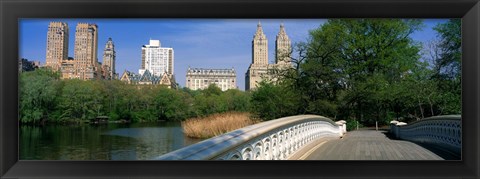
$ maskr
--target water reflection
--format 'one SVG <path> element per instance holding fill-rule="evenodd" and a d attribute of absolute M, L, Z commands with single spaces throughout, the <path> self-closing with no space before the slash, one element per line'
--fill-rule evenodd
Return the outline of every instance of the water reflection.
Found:
<path fill-rule="evenodd" d="M 180 123 L 174 123 L 160 122 L 156 123 L 120 124 L 68 126 L 21 126 L 19 142 L 20 144 L 20 160 L 146 160 L 200 141 L 185 137 L 181 130 Z"/>

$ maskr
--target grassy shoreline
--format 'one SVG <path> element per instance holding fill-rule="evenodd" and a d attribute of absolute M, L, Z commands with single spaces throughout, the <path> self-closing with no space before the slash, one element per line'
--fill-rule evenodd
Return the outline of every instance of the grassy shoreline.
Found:
<path fill-rule="evenodd" d="M 214 114 L 204 117 L 187 119 L 181 123 L 184 132 L 186 136 L 193 138 L 203 138 L 201 139 L 210 138 L 216 136 L 250 125 L 254 124 L 259 122 L 259 120 L 253 119 L 250 113 L 244 112 L 229 112 L 225 113 Z"/>

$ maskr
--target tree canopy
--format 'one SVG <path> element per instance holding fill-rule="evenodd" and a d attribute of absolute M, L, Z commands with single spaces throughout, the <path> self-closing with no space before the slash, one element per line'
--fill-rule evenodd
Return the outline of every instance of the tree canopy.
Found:
<path fill-rule="evenodd" d="M 198 117 L 230 111 L 246 112 L 250 110 L 250 96 L 248 92 L 242 92 L 237 89 L 231 89 L 224 92 L 214 84 L 203 90 L 194 91 L 187 89 L 170 89 L 164 86 L 126 84 L 117 80 L 95 80 L 87 81 L 72 79 L 60 80 L 58 74 L 45 69 L 41 69 L 30 72 L 24 72 L 20 74 L 20 119 L 21 123 L 60 122 L 81 122 L 94 119 L 99 116 L 108 116 L 112 121 L 123 120 L 136 122 L 147 121 L 178 121 L 194 117 Z"/>

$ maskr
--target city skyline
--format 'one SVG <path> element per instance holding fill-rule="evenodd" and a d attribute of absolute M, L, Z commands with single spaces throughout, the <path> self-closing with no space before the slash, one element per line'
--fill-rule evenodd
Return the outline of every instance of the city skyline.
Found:
<path fill-rule="evenodd" d="M 175 64 L 174 68 L 176 81 L 181 87 L 185 87 L 185 78 L 188 67 L 197 68 L 234 68 L 237 72 L 237 85 L 240 90 L 245 90 L 245 74 L 252 59 L 251 41 L 259 21 L 261 22 L 268 41 L 268 63 L 274 63 L 275 53 L 275 39 L 281 23 L 285 24 L 285 29 L 292 42 L 292 46 L 299 42 L 308 40 L 308 31 L 317 28 L 327 20 L 325 19 L 243 19 L 142 19 L 21 19 L 20 24 L 20 37 L 19 58 L 25 58 L 29 60 L 38 60 L 44 66 L 46 53 L 46 38 L 48 25 L 51 21 L 66 22 L 70 29 L 69 46 L 73 48 L 75 28 L 78 22 L 98 24 L 98 51 L 103 51 L 103 46 L 110 37 L 115 42 L 116 56 L 116 72 L 120 75 L 126 70 L 136 72 L 141 66 L 141 46 L 147 44 L 150 39 L 160 40 L 163 47 L 170 47 L 175 49 Z M 435 38 L 436 33 L 431 29 L 438 23 L 446 22 L 448 19 L 430 19 L 424 21 L 425 27 L 410 36 L 415 40 L 421 42 L 426 42 Z M 102 59 L 103 53 L 97 53 L 98 61 L 103 63 Z M 73 58 L 73 49 L 69 47 L 68 56 Z"/>

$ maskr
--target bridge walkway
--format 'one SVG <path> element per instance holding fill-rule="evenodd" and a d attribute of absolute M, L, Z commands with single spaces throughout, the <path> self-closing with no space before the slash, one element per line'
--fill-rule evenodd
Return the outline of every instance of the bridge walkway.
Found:
<path fill-rule="evenodd" d="M 372 130 L 359 130 L 348 132 L 342 139 L 333 139 L 318 143 L 318 144 L 305 153 L 303 158 L 306 160 L 443 160 L 445 159 L 419 145 L 408 141 L 390 139 L 387 135 L 387 131 L 379 130 L 380 131 Z"/>

